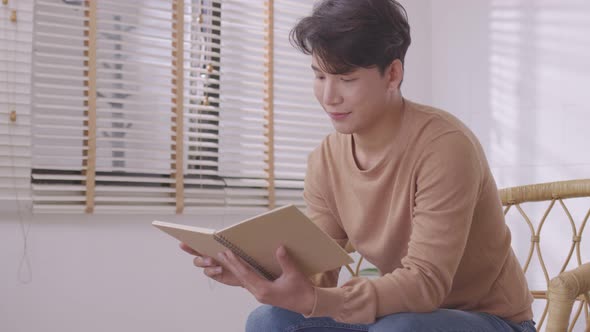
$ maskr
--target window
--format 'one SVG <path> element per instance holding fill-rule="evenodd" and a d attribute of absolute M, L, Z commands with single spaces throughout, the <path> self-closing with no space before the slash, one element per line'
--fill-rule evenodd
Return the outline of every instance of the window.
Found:
<path fill-rule="evenodd" d="M 24 149 L 32 155 L 32 168 L 23 167 L 24 185 L 31 169 L 33 207 L 36 212 L 157 213 L 189 213 L 222 208 L 260 210 L 277 205 L 303 204 L 301 196 L 307 155 L 332 128 L 313 99 L 309 61 L 289 44 L 288 33 L 297 20 L 311 11 L 313 1 L 183 0 L 167 1 L 145 0 L 136 2 L 36 0 L 33 19 L 32 67 L 31 102 L 32 126 L 20 129 L 31 134 L 32 147 Z"/>
<path fill-rule="evenodd" d="M 311 64 L 311 59 L 293 48 L 289 41 L 289 32 L 299 19 L 310 14 L 313 1 L 291 1 L 275 1 L 274 12 L 274 142 L 274 163 L 276 194 L 277 205 L 291 204 L 302 205 L 302 192 L 308 154 L 321 142 L 324 137 L 332 131 L 332 126 L 313 95 L 313 74 L 310 68 Z"/>

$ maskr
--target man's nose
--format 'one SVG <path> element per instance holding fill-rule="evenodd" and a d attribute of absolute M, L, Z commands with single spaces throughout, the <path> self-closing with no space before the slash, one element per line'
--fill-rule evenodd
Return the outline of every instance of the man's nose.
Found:
<path fill-rule="evenodd" d="M 330 80 L 329 79 L 324 86 L 323 95 L 323 101 L 324 105 L 334 105 L 338 104 L 342 102 L 342 97 L 337 88 L 336 83 Z"/>

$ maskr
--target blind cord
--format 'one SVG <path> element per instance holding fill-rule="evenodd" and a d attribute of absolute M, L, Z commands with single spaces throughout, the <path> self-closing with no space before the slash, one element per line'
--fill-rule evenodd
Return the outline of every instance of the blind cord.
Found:
<path fill-rule="evenodd" d="M 17 174 L 15 160 L 14 137 L 15 135 L 13 131 L 18 121 L 16 94 L 17 42 L 18 32 L 17 9 L 13 9 L 6 7 L 7 11 L 13 15 L 15 20 L 4 20 L 4 31 L 13 31 L 12 46 L 12 50 L 8 49 L 8 51 L 12 51 L 10 65 L 7 65 L 7 73 L 6 90 L 8 94 L 8 114 L 11 119 L 8 124 L 8 144 L 10 152 L 9 156 L 13 191 L 18 220 L 23 243 L 22 252 L 17 271 L 17 278 L 21 284 L 28 284 L 32 282 L 33 278 L 32 266 L 29 255 L 29 235 L 32 223 L 29 215 L 25 216 L 21 204 L 21 198 L 19 194 L 19 185 L 17 179 Z M 13 111 L 16 116 L 13 119 Z"/>
<path fill-rule="evenodd" d="M 29 239 L 29 235 L 31 228 L 32 222 L 30 218 L 24 216 L 23 210 L 21 207 L 21 200 L 19 196 L 19 191 L 16 176 L 16 168 L 14 160 L 14 154 L 12 124 L 9 127 L 9 144 L 10 150 L 11 172 L 13 183 L 13 187 L 15 195 L 15 202 L 19 224 L 23 242 L 22 253 L 18 268 L 18 279 L 21 284 L 27 284 L 31 283 L 33 279 L 31 262 L 29 256 L 29 249 L 28 245 Z"/>

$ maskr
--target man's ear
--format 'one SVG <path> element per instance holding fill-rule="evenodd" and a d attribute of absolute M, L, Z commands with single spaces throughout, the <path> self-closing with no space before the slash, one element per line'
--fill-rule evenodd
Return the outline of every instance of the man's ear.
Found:
<path fill-rule="evenodd" d="M 389 79 L 389 89 L 399 89 L 400 85 L 403 80 L 404 72 L 403 63 L 398 59 L 394 59 L 390 65 L 387 69 L 386 75 L 388 75 Z"/>

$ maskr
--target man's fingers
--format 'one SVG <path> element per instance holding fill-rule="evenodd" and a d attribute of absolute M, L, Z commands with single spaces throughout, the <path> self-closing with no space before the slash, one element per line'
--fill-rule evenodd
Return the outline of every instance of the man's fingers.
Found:
<path fill-rule="evenodd" d="M 223 269 L 221 266 L 217 266 L 215 267 L 210 267 L 206 268 L 203 270 L 205 275 L 211 278 L 213 278 L 222 274 L 223 273 Z"/>
<path fill-rule="evenodd" d="M 190 254 L 197 256 L 201 256 L 201 254 L 193 249 L 189 247 L 189 246 L 182 242 L 179 245 L 182 250 Z"/>
<path fill-rule="evenodd" d="M 284 246 L 280 246 L 276 251 L 276 257 L 279 264 L 282 270 L 283 274 L 297 272 L 297 267 L 294 262 L 289 255 Z"/>
<path fill-rule="evenodd" d="M 198 256 L 193 259 L 193 261 L 194 265 L 198 267 L 204 268 L 209 267 L 215 267 L 219 265 L 210 257 L 205 257 L 207 256 L 201 257 L 202 256 Z"/>
<path fill-rule="evenodd" d="M 259 275 L 243 262 L 234 254 L 230 251 L 219 253 L 219 262 L 228 270 L 247 288 L 252 292 L 257 287 L 261 286 L 261 283 L 267 281 L 259 276 Z"/>

